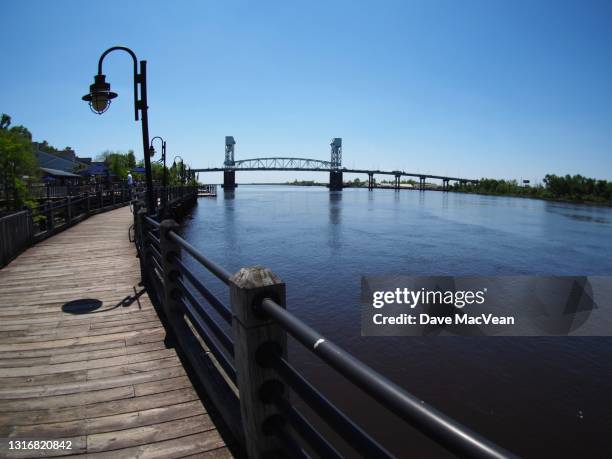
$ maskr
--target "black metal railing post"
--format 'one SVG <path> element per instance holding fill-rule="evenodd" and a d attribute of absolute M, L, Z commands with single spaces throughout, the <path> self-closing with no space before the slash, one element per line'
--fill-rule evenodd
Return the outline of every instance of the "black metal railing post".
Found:
<path fill-rule="evenodd" d="M 145 237 L 145 218 L 147 214 L 146 208 L 145 208 L 143 203 L 139 203 L 138 211 L 134 210 L 135 218 L 135 235 L 139 249 L 141 276 L 141 281 L 143 285 L 147 286 L 147 274 L 146 276 L 147 263 Z"/>
<path fill-rule="evenodd" d="M 180 302 L 180 290 L 177 281 L 180 276 L 177 264 L 175 261 L 175 257 L 180 259 L 180 246 L 169 237 L 169 232 L 180 226 L 173 220 L 167 219 L 161 222 L 159 232 L 160 248 L 161 250 L 164 286 L 163 310 L 167 320 L 172 323 L 176 323 L 182 315 Z"/>
<path fill-rule="evenodd" d="M 278 438 L 268 431 L 267 425 L 280 416 L 278 408 L 271 400 L 264 401 L 266 391 L 273 390 L 277 392 L 284 387 L 273 369 L 261 363 L 261 359 L 272 347 L 275 352 L 286 356 L 287 348 L 286 332 L 275 322 L 258 314 L 256 308 L 263 298 L 270 296 L 275 297 L 280 304 L 285 305 L 285 284 L 267 268 L 257 267 L 243 268 L 229 280 L 234 340 L 235 365 L 237 373 L 237 383 L 240 395 L 240 405 L 243 428 L 246 440 L 246 450 L 249 457 L 257 458 L 281 449 L 282 445 Z"/>

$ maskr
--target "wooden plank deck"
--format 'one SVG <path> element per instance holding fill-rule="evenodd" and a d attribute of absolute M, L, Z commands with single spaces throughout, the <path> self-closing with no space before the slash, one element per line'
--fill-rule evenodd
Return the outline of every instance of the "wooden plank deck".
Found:
<path fill-rule="evenodd" d="M 0 271 L 0 440 L 0 457 L 48 457 L 72 455 L 95 458 L 122 458 L 231 457 L 231 453 L 189 380 L 174 350 L 164 347 L 165 331 L 146 293 L 126 307 L 118 303 L 139 291 L 140 271 L 133 244 L 128 241 L 128 231 L 132 218 L 129 208 L 124 207 L 91 218 L 30 248 Z M 59 439 L 72 441 L 72 450 L 9 450 L 8 441 L 17 439 L 40 440 Z M 63 304 L 77 299 L 97 299 L 103 303 L 95 312 L 74 314 L 62 311 Z"/>

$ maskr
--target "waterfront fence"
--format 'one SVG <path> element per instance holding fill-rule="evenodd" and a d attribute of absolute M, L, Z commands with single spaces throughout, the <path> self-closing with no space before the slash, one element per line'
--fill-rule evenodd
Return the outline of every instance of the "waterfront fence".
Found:
<path fill-rule="evenodd" d="M 287 357 L 287 337 L 291 336 L 350 382 L 401 419 L 451 452 L 463 457 L 497 459 L 515 456 L 415 397 L 321 335 L 286 309 L 285 284 L 269 269 L 262 267 L 243 268 L 234 275 L 204 255 L 177 233 L 178 223 L 168 219 L 162 221 L 147 214 L 143 203 L 136 203 L 134 210 L 136 245 L 140 262 L 142 279 L 168 333 L 167 344 L 176 348 L 186 360 L 197 383 L 214 403 L 232 434 L 245 449 L 249 457 L 282 456 L 340 458 L 342 448 L 351 448 L 359 455 L 377 458 L 394 457 L 389 452 L 303 376 Z M 195 265 L 208 271 L 229 289 L 230 305 L 220 300 L 190 266 Z M 297 396 L 345 442 L 340 449 L 337 440 L 323 434 L 313 419 L 290 401 Z"/>
<path fill-rule="evenodd" d="M 14 257 L 30 245 L 34 232 L 32 217 L 30 211 L 21 211 L 0 218 L 0 267 L 4 266 L 10 262 Z"/>
<path fill-rule="evenodd" d="M 64 198 L 44 201 L 33 207 L 0 218 L 0 268 L 6 265 L 28 247 L 87 218 L 92 215 L 117 208 L 128 204 L 133 200 L 143 199 L 147 189 L 141 186 L 130 188 L 126 185 L 107 188 L 100 187 L 95 191 L 87 190 L 75 195 L 69 195 Z M 158 204 L 160 213 L 164 212 L 161 206 L 165 204 L 167 208 L 179 207 L 184 200 L 197 198 L 197 187 L 180 187 L 154 187 L 154 199 Z"/>

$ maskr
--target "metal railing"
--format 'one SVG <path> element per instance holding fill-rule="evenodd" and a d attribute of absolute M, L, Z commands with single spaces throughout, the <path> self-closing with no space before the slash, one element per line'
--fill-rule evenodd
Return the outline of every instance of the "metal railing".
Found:
<path fill-rule="evenodd" d="M 118 190 L 129 187 L 126 181 L 118 181 L 112 182 L 86 183 L 59 185 L 51 183 L 34 183 L 28 184 L 27 189 L 29 197 L 35 199 L 49 199 L 64 198 L 68 196 L 76 196 L 88 193 L 94 194 L 101 191 L 105 192 L 113 189 Z"/>
<path fill-rule="evenodd" d="M 388 458 L 394 456 L 300 374 L 287 358 L 287 335 L 291 336 L 351 383 L 388 410 L 449 451 L 463 457 L 495 459 L 517 457 L 425 403 L 333 343 L 294 315 L 285 308 L 285 285 L 270 270 L 261 267 L 243 268 L 234 275 L 204 255 L 176 232 L 178 225 L 172 220 L 156 221 L 141 210 L 134 216 L 143 280 L 161 314 L 171 340 L 186 358 L 198 383 L 212 400 L 232 433 L 250 457 L 259 457 L 267 453 L 282 452 L 295 456 L 343 457 L 339 450 L 348 447 L 365 457 Z M 191 266 L 201 266 L 229 288 L 230 307 L 214 295 Z M 341 448 L 317 429 L 314 422 L 290 400 L 297 396 L 346 443 Z"/>
<path fill-rule="evenodd" d="M 0 268 L 9 263 L 12 259 L 24 250 L 31 242 L 34 233 L 32 217 L 29 211 L 22 211 L 0 218 Z"/>

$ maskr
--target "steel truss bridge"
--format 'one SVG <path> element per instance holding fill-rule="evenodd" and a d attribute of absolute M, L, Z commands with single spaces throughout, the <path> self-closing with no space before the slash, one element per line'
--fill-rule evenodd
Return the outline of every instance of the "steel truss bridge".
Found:
<path fill-rule="evenodd" d="M 425 189 L 426 179 L 441 180 L 443 190 L 449 190 L 449 182 L 470 183 L 478 183 L 478 180 L 474 179 L 440 175 L 409 172 L 401 170 L 386 170 L 350 169 L 341 166 L 342 158 L 342 138 L 333 138 L 331 144 L 331 161 L 327 161 L 315 159 L 291 157 L 268 157 L 234 160 L 234 148 L 235 142 L 233 137 L 229 136 L 226 139 L 225 162 L 223 167 L 201 168 L 191 170 L 195 172 L 224 172 L 224 188 L 229 189 L 235 188 L 235 172 L 240 171 L 307 171 L 330 172 L 329 189 L 343 189 L 343 173 L 368 174 L 368 188 L 371 189 L 375 187 L 374 175 L 387 175 L 395 177 L 394 188 L 399 189 L 402 177 L 411 177 L 419 179 L 419 189 Z"/>
<path fill-rule="evenodd" d="M 239 170 L 290 170 L 325 171 L 332 170 L 332 163 L 328 161 L 324 161 L 320 160 L 303 158 L 277 157 L 271 157 L 269 158 L 259 158 L 240 160 L 234 161 L 234 169 Z"/>
<path fill-rule="evenodd" d="M 265 158 L 256 158 L 240 160 L 235 161 L 233 165 L 223 167 L 201 168 L 192 169 L 193 172 L 214 172 L 237 171 L 311 171 L 330 172 L 335 171 L 347 173 L 374 175 L 387 175 L 403 177 L 411 177 L 425 179 L 432 179 L 446 181 L 452 181 L 464 183 L 478 183 L 477 179 L 464 178 L 430 174 L 426 174 L 399 170 L 387 171 L 389 170 L 349 169 L 345 167 L 337 168 L 333 168 L 331 162 L 322 160 L 303 158 L 279 157 L 267 157 Z"/>

